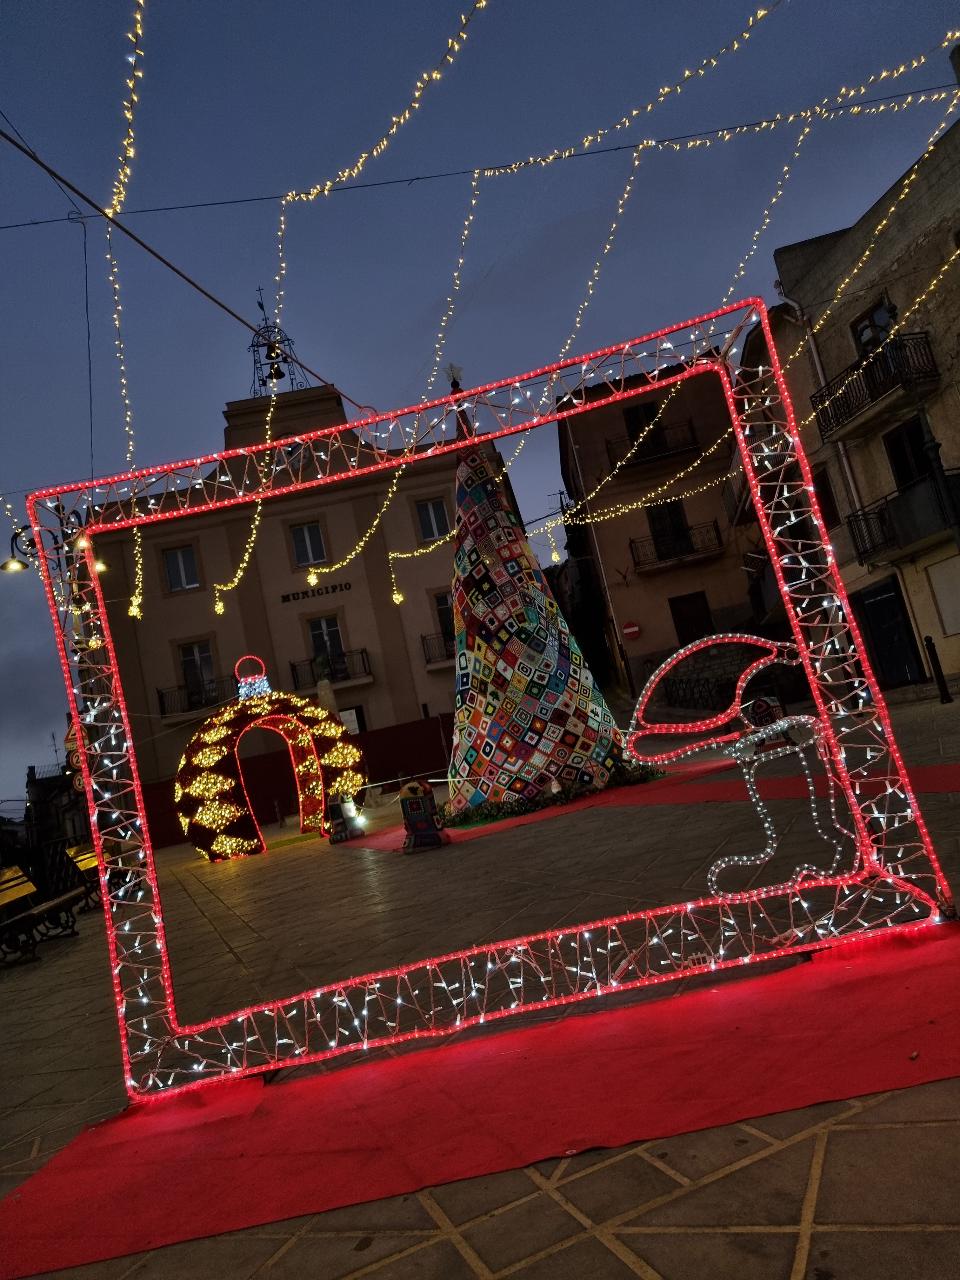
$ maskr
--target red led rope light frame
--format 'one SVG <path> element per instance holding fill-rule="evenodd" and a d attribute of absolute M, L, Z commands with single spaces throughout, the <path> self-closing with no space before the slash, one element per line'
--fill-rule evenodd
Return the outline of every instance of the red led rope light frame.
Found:
<path fill-rule="evenodd" d="M 690 753 L 690 745 L 684 745 L 670 751 L 658 751 L 646 759 L 638 748 L 644 737 L 667 735 L 685 735 L 721 729 L 741 714 L 743 694 L 747 683 L 760 671 L 780 660 L 789 646 L 759 637 L 748 637 L 740 633 L 705 637 L 700 641 L 684 646 L 658 667 L 642 690 L 634 712 L 630 732 L 627 739 L 628 750 L 637 759 L 647 763 L 667 763 Z M 751 662 L 738 677 L 731 705 L 721 713 L 696 721 L 670 722 L 649 722 L 644 718 L 647 708 L 661 680 L 690 655 L 717 643 L 750 644 L 768 651 Z M 739 731 L 715 735 L 698 743 L 698 751 L 728 743 L 739 737 Z"/>
<path fill-rule="evenodd" d="M 951 897 L 911 789 L 827 539 L 762 300 L 747 299 L 654 333 L 422 405 L 287 439 L 34 493 L 27 499 L 78 741 L 87 741 L 82 767 L 100 872 L 127 1090 L 134 1099 L 169 1094 L 215 1081 L 417 1038 L 430 1039 L 474 1024 L 684 976 L 837 944 L 873 932 L 914 932 L 952 912 Z M 858 864 L 844 875 L 814 876 L 789 889 L 759 889 L 713 896 L 458 951 L 245 1008 L 199 1023 L 182 1026 L 177 1017 L 159 893 L 129 722 L 92 548 L 97 534 L 311 489 L 470 447 L 474 439 L 444 439 L 472 411 L 478 439 L 492 440 L 640 396 L 706 373 L 719 377 L 767 548 L 821 722 L 834 776 L 857 827 Z M 763 327 L 769 362 L 750 379 L 734 376 L 723 353 L 701 353 L 723 317 L 740 333 L 754 319 Z M 560 396 L 548 414 L 526 409 L 524 385 L 545 381 Z M 819 538 L 808 550 L 785 553 L 784 528 L 811 520 Z M 826 584 L 834 612 L 827 622 L 807 621 L 813 581 Z M 778 471 L 746 437 L 761 424 L 785 458 Z M 858 694 L 856 710 L 828 688 L 831 643 L 835 666 Z M 802 578 L 790 584 L 783 569 L 794 554 L 804 566 Z M 686 364 L 667 338 L 692 334 Z M 625 387 L 625 378 L 644 371 L 647 385 Z M 400 436 L 393 450 L 378 441 L 383 431 Z M 62 589 L 63 609 L 58 607 L 54 578 Z M 883 786 L 884 817 L 876 807 Z M 829 639 L 813 641 L 815 626 Z M 847 750 L 861 752 L 851 767 Z M 800 478 L 784 479 L 791 466 Z"/>

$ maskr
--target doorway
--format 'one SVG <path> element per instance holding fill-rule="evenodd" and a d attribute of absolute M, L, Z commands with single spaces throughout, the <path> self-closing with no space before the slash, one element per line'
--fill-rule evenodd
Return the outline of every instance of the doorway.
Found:
<path fill-rule="evenodd" d="M 244 732 L 237 742 L 236 751 L 243 789 L 258 827 L 271 826 L 292 815 L 298 815 L 300 810 L 298 788 L 287 742 L 277 730 L 255 727 Z"/>
<path fill-rule="evenodd" d="M 707 597 L 703 590 L 667 599 L 677 636 L 679 645 L 683 646 L 714 633 L 715 629 Z"/>
<path fill-rule="evenodd" d="M 881 688 L 891 688 L 924 681 L 926 677 L 898 578 L 893 576 L 850 595 L 850 602 L 862 631 L 869 659 Z"/>

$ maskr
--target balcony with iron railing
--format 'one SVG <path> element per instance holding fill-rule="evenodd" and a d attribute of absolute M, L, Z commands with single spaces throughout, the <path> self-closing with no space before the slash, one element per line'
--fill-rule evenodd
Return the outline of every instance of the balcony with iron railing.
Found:
<path fill-rule="evenodd" d="M 874 356 L 861 358 L 810 397 L 823 441 L 858 434 L 873 426 L 885 424 L 905 409 L 915 406 L 917 399 L 931 390 L 940 379 L 927 332 L 901 334 L 891 339 Z"/>
<path fill-rule="evenodd" d="M 866 508 L 852 512 L 846 521 L 859 563 L 870 564 L 880 559 L 894 561 L 908 556 L 952 534 L 957 514 L 960 510 L 960 470 L 943 471 L 939 480 L 933 476 L 926 476 L 900 491 L 888 495 Z"/>
<path fill-rule="evenodd" d="M 373 679 L 367 649 L 361 648 L 317 656 L 297 662 L 290 661 L 290 666 L 294 690 L 311 690 L 324 678 L 334 684 L 368 682 Z"/>
<path fill-rule="evenodd" d="M 429 635 L 421 635 L 421 641 L 425 660 L 428 665 L 452 662 L 456 653 L 456 643 L 455 636 L 444 633 L 436 633 Z"/>
<path fill-rule="evenodd" d="M 234 698 L 237 693 L 237 680 L 232 676 L 198 681 L 179 686 L 156 690 L 160 716 L 188 715 L 216 707 Z"/>
<path fill-rule="evenodd" d="M 723 541 L 718 522 L 714 520 L 681 530 L 640 539 L 631 539 L 630 546 L 634 567 L 638 573 L 649 572 L 680 561 L 709 558 L 723 552 Z"/>
<path fill-rule="evenodd" d="M 607 440 L 606 446 L 610 466 L 615 466 L 629 456 L 624 466 L 641 465 L 696 449 L 698 445 L 697 431 L 692 421 L 670 424 L 658 424 L 645 435 L 630 453 L 631 445 L 622 440 Z"/>

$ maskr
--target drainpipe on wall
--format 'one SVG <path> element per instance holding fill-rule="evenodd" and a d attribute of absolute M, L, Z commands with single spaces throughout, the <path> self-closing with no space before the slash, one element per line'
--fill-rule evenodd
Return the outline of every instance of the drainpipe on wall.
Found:
<path fill-rule="evenodd" d="M 795 320 L 803 329 L 819 383 L 819 389 L 825 388 L 827 381 L 815 334 L 806 313 L 800 303 L 785 294 L 778 279 L 776 286 L 781 299 L 796 312 Z M 840 463 L 848 498 L 852 509 L 858 511 L 864 508 L 856 478 L 851 465 L 847 448 L 843 441 L 836 441 L 835 448 Z"/>

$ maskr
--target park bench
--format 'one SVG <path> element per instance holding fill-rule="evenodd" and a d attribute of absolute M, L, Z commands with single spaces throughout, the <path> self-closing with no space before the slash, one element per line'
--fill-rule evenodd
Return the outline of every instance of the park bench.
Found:
<path fill-rule="evenodd" d="M 38 892 L 34 883 L 19 866 L 13 865 L 0 870 L 0 962 L 15 959 L 35 959 L 38 941 L 55 936 L 75 936 L 77 932 L 74 907 L 84 896 L 83 888 L 75 887 L 51 897 L 46 897 Z"/>
<path fill-rule="evenodd" d="M 86 912 L 100 903 L 101 890 L 98 861 L 95 849 L 88 844 L 65 848 L 66 856 L 70 859 L 80 876 L 80 882 L 84 891 L 84 901 L 81 910 Z"/>

